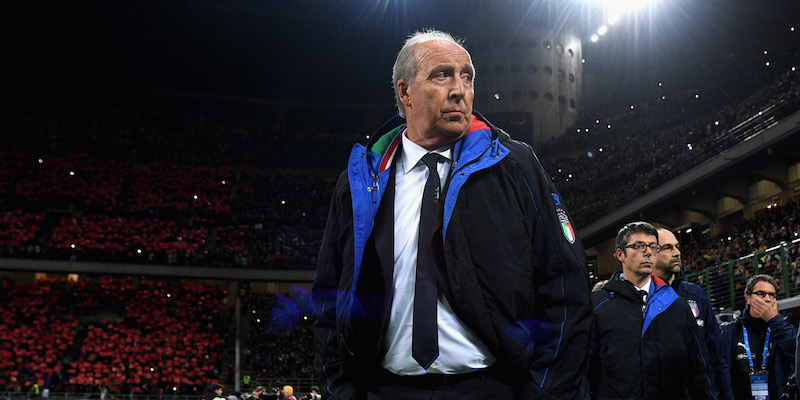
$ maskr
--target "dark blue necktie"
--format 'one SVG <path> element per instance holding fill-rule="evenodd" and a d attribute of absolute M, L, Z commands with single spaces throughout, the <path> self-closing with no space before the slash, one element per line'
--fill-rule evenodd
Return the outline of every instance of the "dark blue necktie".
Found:
<path fill-rule="evenodd" d="M 422 162 L 429 168 L 429 175 L 424 188 L 420 217 L 415 290 L 414 301 L 412 339 L 412 356 L 426 371 L 438 356 L 437 299 L 437 289 L 435 275 L 435 261 L 432 249 L 432 240 L 441 240 L 434 235 L 436 212 L 441 194 L 440 181 L 437 169 L 437 163 L 442 156 L 435 153 L 429 153 L 423 157 Z"/>

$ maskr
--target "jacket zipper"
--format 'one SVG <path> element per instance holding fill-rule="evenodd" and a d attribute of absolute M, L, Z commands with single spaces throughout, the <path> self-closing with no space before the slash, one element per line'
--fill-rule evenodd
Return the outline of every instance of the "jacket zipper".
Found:
<path fill-rule="evenodd" d="M 377 173 L 373 173 L 371 174 L 372 180 L 372 186 L 368 187 L 367 190 L 370 194 L 371 199 L 372 203 L 376 203 L 380 200 L 379 197 L 379 192 L 378 175 Z"/>

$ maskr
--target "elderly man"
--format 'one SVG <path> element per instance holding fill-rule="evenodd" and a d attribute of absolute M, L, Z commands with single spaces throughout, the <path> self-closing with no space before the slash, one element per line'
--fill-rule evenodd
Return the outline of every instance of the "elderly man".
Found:
<path fill-rule="evenodd" d="M 393 80 L 399 115 L 381 127 L 366 146 L 355 145 L 346 171 L 337 182 L 320 253 L 313 293 L 316 312 L 317 362 L 323 396 L 333 399 L 395 399 L 494 398 L 510 399 L 569 398 L 587 395 L 583 378 L 589 326 L 589 290 L 584 251 L 556 189 L 529 146 L 514 140 L 472 110 L 475 70 L 469 53 L 450 35 L 436 30 L 410 35 L 395 61 Z"/>
<path fill-rule="evenodd" d="M 615 255 L 622 267 L 601 289 L 591 294 L 594 307 L 589 372 L 592 397 L 598 399 L 716 399 L 709 356 L 690 307 L 664 280 L 653 274 L 657 255 L 661 249 L 656 228 L 645 222 L 633 222 L 624 226 L 617 235 Z"/>

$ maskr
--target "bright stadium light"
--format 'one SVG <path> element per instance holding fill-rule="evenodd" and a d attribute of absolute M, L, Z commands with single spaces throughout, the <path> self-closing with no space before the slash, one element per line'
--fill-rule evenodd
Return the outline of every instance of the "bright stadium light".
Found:
<path fill-rule="evenodd" d="M 656 3 L 656 0 L 591 0 L 593 3 L 598 4 L 606 8 L 609 12 L 609 14 L 617 16 L 626 14 L 649 6 Z"/>

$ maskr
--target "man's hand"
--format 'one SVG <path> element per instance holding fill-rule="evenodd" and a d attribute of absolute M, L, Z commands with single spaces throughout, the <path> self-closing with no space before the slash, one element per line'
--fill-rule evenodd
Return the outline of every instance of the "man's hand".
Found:
<path fill-rule="evenodd" d="M 760 318 L 765 321 L 768 321 L 778 315 L 777 304 L 777 300 L 770 300 L 768 303 L 767 300 L 760 297 L 756 295 L 752 295 L 750 298 L 750 310 L 751 316 L 756 318 Z"/>

